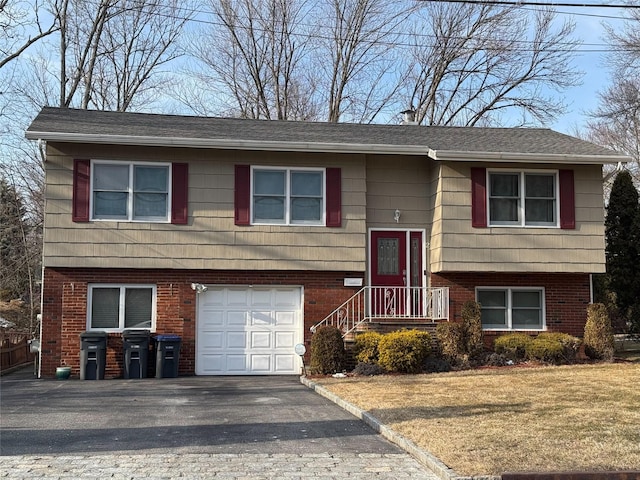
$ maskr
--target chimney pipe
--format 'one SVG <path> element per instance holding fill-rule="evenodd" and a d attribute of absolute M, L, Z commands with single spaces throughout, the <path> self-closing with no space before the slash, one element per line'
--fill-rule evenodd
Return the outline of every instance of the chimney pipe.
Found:
<path fill-rule="evenodd" d="M 411 109 L 409 109 L 402 112 L 399 112 L 403 115 L 403 119 L 402 124 L 405 125 L 417 125 L 417 123 L 415 120 L 415 110 Z"/>

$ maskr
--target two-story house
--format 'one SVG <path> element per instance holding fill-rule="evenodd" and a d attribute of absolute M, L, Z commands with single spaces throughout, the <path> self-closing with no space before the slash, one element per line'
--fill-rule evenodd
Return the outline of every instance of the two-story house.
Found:
<path fill-rule="evenodd" d="M 409 322 L 456 321 L 465 300 L 480 301 L 485 333 L 561 331 L 581 337 L 591 296 L 591 275 L 605 270 L 602 165 L 629 160 L 609 150 L 547 129 L 428 127 L 413 125 L 338 124 L 193 117 L 44 108 L 29 127 L 26 138 L 46 141 L 46 173 L 41 352 L 41 374 L 50 377 L 61 363 L 79 369 L 79 334 L 86 330 L 108 331 L 107 376 L 120 376 L 122 371 L 122 330 L 148 327 L 152 332 L 180 334 L 182 341 L 180 374 L 299 374 L 301 365 L 293 346 L 311 341 L 311 328 L 326 319 L 348 329 L 362 321 Z"/>

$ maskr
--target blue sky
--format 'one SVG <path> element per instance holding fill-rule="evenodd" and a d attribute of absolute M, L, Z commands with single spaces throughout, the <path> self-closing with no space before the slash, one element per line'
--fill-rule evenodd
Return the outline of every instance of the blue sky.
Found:
<path fill-rule="evenodd" d="M 586 117 L 585 113 L 596 108 L 598 104 L 598 92 L 604 89 L 609 83 L 609 72 L 606 67 L 605 62 L 606 51 L 608 48 L 605 43 L 605 32 L 601 22 L 605 21 L 614 26 L 621 26 L 623 22 L 619 18 L 625 13 L 619 9 L 605 8 L 569 8 L 563 7 L 557 9 L 560 19 L 571 18 L 576 22 L 576 35 L 583 43 L 576 58 L 576 65 L 584 73 L 582 85 L 566 90 L 564 94 L 568 105 L 568 112 L 549 127 L 564 133 L 573 134 L 577 127 L 583 126 Z"/>

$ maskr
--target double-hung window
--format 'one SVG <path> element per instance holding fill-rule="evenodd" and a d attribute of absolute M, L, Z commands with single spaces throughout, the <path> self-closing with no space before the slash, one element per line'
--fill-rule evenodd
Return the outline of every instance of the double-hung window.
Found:
<path fill-rule="evenodd" d="M 257 167 L 252 169 L 252 196 L 251 200 L 252 220 L 253 224 L 270 224 L 291 225 L 295 224 L 310 225 L 325 225 L 325 190 L 324 169 L 270 168 Z"/>
<path fill-rule="evenodd" d="M 479 287 L 476 291 L 476 297 L 481 306 L 481 317 L 483 329 L 492 330 L 545 330 L 544 299 L 544 289 L 531 287 L 506 288 L 498 287 Z"/>
<path fill-rule="evenodd" d="M 121 331 L 125 329 L 146 329 L 155 330 L 156 304 L 156 285 L 138 285 L 96 284 L 89 286 L 87 311 L 88 315 L 87 324 L 88 330 Z"/>
<path fill-rule="evenodd" d="M 557 172 L 537 171 L 525 172 L 492 171 L 488 172 L 489 225 L 494 226 L 558 226 L 559 208 L 557 185 Z"/>
<path fill-rule="evenodd" d="M 113 162 L 92 162 L 91 184 L 92 220 L 146 221 L 165 222 L 170 221 L 170 166 L 165 164 Z"/>

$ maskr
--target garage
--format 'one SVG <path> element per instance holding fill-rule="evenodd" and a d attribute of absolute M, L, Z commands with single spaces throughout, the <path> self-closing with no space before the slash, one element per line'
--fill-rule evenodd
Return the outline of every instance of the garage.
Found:
<path fill-rule="evenodd" d="M 209 286 L 207 291 L 198 294 L 197 316 L 196 355 L 195 371 L 197 375 L 281 375 L 299 374 L 302 366 L 300 358 L 294 352 L 295 345 L 303 341 L 302 287 L 240 286 Z"/>

